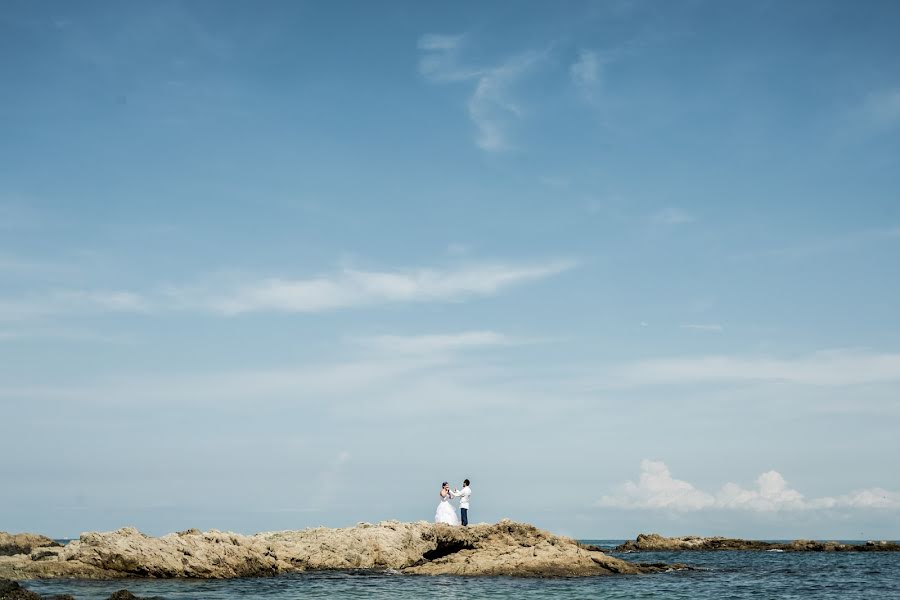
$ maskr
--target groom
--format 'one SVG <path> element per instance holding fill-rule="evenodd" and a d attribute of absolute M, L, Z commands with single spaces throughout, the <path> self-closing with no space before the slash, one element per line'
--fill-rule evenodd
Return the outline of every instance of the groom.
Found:
<path fill-rule="evenodd" d="M 466 478 L 463 482 L 463 486 L 461 490 L 454 490 L 453 495 L 460 498 L 460 502 L 461 526 L 468 526 L 468 520 L 469 498 L 471 494 L 470 485 L 470 481 Z"/>

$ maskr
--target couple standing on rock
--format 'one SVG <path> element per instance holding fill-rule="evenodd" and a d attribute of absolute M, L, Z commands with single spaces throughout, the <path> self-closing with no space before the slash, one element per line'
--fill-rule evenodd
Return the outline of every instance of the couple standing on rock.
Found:
<path fill-rule="evenodd" d="M 464 527 L 468 525 L 468 520 L 469 498 L 471 494 L 470 485 L 470 480 L 464 479 L 462 489 L 450 491 L 448 482 L 443 482 L 440 492 L 441 501 L 440 501 L 435 514 L 435 522 L 453 525 L 460 525 L 460 518 L 457 517 L 456 510 L 450 502 L 451 499 L 456 498 L 461 499 L 459 503 L 461 516 L 461 523 Z"/>

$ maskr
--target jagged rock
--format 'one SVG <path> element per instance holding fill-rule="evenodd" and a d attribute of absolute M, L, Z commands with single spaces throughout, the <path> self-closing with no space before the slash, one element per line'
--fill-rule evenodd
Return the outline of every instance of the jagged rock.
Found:
<path fill-rule="evenodd" d="M 19 554 L 30 554 L 35 548 L 61 546 L 57 542 L 45 536 L 28 533 L 11 534 L 6 532 L 0 532 L 0 556 L 9 556 Z"/>
<path fill-rule="evenodd" d="M 249 536 L 213 530 L 205 532 L 193 529 L 156 538 L 147 536 L 132 527 L 104 533 L 86 533 L 60 550 L 55 557 L 48 555 L 35 560 L 28 555 L 0 559 L 0 575 L 19 579 L 57 577 L 77 578 L 156 577 L 224 578 L 269 575 L 310 570 L 391 569 L 410 574 L 439 575 L 579 576 L 648 573 L 672 568 L 667 565 L 644 565 L 627 562 L 578 543 L 571 539 L 554 535 L 530 525 L 504 520 L 499 523 L 458 527 L 423 522 L 407 523 L 392 521 L 338 529 L 316 528 L 299 531 L 267 532 Z"/>
<path fill-rule="evenodd" d="M 864 544 L 844 544 L 834 541 L 795 540 L 788 543 L 778 543 L 755 540 L 745 540 L 733 538 L 689 536 L 679 537 L 665 537 L 658 534 L 639 534 L 635 540 L 626 542 L 614 548 L 613 552 L 652 551 L 656 552 L 679 551 L 713 551 L 726 550 L 759 551 L 776 550 L 796 552 L 853 552 L 876 551 L 900 551 L 900 544 L 886 541 L 870 542 Z"/>

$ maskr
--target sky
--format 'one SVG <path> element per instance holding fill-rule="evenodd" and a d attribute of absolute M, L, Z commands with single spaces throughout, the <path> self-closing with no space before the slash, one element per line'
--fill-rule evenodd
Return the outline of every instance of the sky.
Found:
<path fill-rule="evenodd" d="M 0 1 L 0 493 L 0 530 L 38 532 L 61 537 L 131 525 L 153 535 L 195 527 L 247 532 L 433 518 L 441 482 L 472 480 L 471 521 L 519 520 L 578 538 L 632 538 L 642 532 L 775 538 L 900 539 L 900 35 L 900 5 L 891 1 L 473 2 L 68 2 Z"/>

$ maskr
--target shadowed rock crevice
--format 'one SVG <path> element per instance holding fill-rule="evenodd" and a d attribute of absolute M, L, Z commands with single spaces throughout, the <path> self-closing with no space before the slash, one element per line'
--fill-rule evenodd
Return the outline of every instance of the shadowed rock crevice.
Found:
<path fill-rule="evenodd" d="M 471 545 L 462 541 L 439 541 L 437 547 L 433 550 L 427 551 L 423 554 L 423 558 L 427 561 L 431 561 L 449 556 L 450 555 L 455 554 L 463 550 L 474 549 Z"/>
<path fill-rule="evenodd" d="M 54 547 L 60 547 L 61 545 L 53 540 L 45 536 L 26 533 L 12 534 L 4 532 L 0 532 L 0 556 L 11 556 L 19 554 L 27 554 L 39 548 Z"/>

